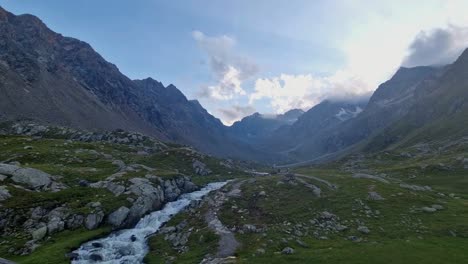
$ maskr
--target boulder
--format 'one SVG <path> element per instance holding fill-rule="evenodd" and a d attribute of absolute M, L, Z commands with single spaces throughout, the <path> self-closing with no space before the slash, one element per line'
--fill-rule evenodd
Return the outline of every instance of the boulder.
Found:
<path fill-rule="evenodd" d="M 177 184 L 173 181 L 175 180 L 166 180 L 164 183 L 164 193 L 165 201 L 169 202 L 177 199 L 181 193 L 181 191 L 177 186 Z"/>
<path fill-rule="evenodd" d="M 99 212 L 92 213 L 87 215 L 84 222 L 85 226 L 88 230 L 96 229 L 102 221 L 104 217 L 104 213 L 101 211 L 97 211 Z"/>
<path fill-rule="evenodd" d="M 3 181 L 8 178 L 8 176 L 1 174 L 0 175 L 0 181 Z"/>
<path fill-rule="evenodd" d="M 118 196 L 125 192 L 125 186 L 117 184 L 112 182 L 108 182 L 106 186 L 106 188 L 116 196 Z"/>
<path fill-rule="evenodd" d="M 48 230 L 47 226 L 44 225 L 32 231 L 31 233 L 33 240 L 39 240 L 43 239 L 46 235 Z"/>
<path fill-rule="evenodd" d="M 422 207 L 421 209 L 423 212 L 432 213 L 437 211 L 437 209 L 432 207 Z"/>
<path fill-rule="evenodd" d="M 46 187 L 51 183 L 50 175 L 42 171 L 30 168 L 26 168 L 24 169 L 18 170 L 15 174 L 11 179 L 16 183 L 20 184 L 24 184 L 33 189 L 38 189 Z"/>
<path fill-rule="evenodd" d="M 50 218 L 48 223 L 47 224 L 47 229 L 49 232 L 49 234 L 52 234 L 58 232 L 63 231 L 65 226 L 65 223 L 61 218 L 54 216 Z"/>
<path fill-rule="evenodd" d="M 0 201 L 3 201 L 11 197 L 11 194 L 9 192 L 6 188 L 6 186 L 0 186 Z"/>
<path fill-rule="evenodd" d="M 365 226 L 359 226 L 357 229 L 358 231 L 364 234 L 369 234 L 370 232 L 369 228 Z"/>
<path fill-rule="evenodd" d="M 113 226 L 114 227 L 120 227 L 122 226 L 130 211 L 130 209 L 124 206 L 122 206 L 115 211 L 111 213 L 108 217 L 108 218 L 107 222 Z"/>
<path fill-rule="evenodd" d="M 290 255 L 294 253 L 294 249 L 290 247 L 285 247 L 281 252 L 281 254 Z"/>
<path fill-rule="evenodd" d="M 203 176 L 205 176 L 210 174 L 213 172 L 208 168 L 207 168 L 206 164 L 200 161 L 195 159 L 192 164 L 192 166 L 196 174 Z"/>
<path fill-rule="evenodd" d="M 73 214 L 67 219 L 66 224 L 66 228 L 69 229 L 73 230 L 78 228 L 82 226 L 84 221 L 84 216 L 79 214 Z"/>
<path fill-rule="evenodd" d="M 384 199 L 379 193 L 372 191 L 368 193 L 368 199 L 370 200 L 377 201 L 384 200 Z"/>

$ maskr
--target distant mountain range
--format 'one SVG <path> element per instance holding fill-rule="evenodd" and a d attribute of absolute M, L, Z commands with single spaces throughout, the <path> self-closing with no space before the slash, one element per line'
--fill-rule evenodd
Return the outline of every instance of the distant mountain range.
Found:
<path fill-rule="evenodd" d="M 333 158 L 355 151 L 375 151 L 398 146 L 468 135 L 468 51 L 464 52 L 455 63 L 442 67 L 428 67 L 400 68 L 391 79 L 380 85 L 368 101 L 354 102 L 326 100 L 305 112 L 295 109 L 281 115 L 270 116 L 256 113 L 235 123 L 230 127 L 224 126 L 221 121 L 210 114 L 196 101 L 190 101 L 173 85 L 165 86 L 154 79 L 131 80 L 120 72 L 116 66 L 106 61 L 85 42 L 53 32 L 34 15 L 14 15 L 0 8 L 0 119 L 5 120 L 32 120 L 36 122 L 61 125 L 90 130 L 108 130 L 121 129 L 143 133 L 165 140 L 193 146 L 204 152 L 214 155 L 272 163 L 310 162 Z"/>

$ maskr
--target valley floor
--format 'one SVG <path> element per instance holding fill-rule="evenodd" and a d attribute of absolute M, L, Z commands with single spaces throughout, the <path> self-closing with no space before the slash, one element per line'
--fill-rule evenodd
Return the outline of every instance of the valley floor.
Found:
<path fill-rule="evenodd" d="M 271 173 L 267 176 L 250 176 L 232 163 L 206 156 L 180 146 L 165 146 L 153 153 L 147 152 L 144 144 L 130 145 L 101 142 L 79 142 L 65 139 L 35 138 L 28 136 L 0 136 L 2 163 L 34 168 L 50 173 L 57 190 L 31 190 L 26 186 L 17 183 L 14 178 L 5 176 L 1 184 L 8 193 L 3 199 L 0 211 L 10 217 L 1 223 L 4 234 L 0 243 L 0 256 L 21 263 L 68 263 L 72 257 L 68 254 L 85 242 L 109 234 L 112 228 L 109 214 L 123 206 L 132 207 L 138 198 L 133 192 L 136 178 L 157 179 L 167 195 L 171 195 L 175 186 L 164 186 L 182 175 L 191 177 L 191 181 L 201 186 L 210 182 L 232 179 L 225 187 L 209 195 L 199 203 L 176 215 L 149 239 L 150 251 L 144 263 L 398 263 L 468 263 L 468 161 L 466 144 L 456 144 L 447 148 L 429 147 L 383 152 L 366 156 L 360 154 L 327 165 L 292 168 L 286 172 L 263 168 Z M 105 215 L 99 224 L 89 228 L 85 225 L 69 227 L 69 216 L 57 215 L 57 208 L 66 208 L 71 216 L 82 215 L 87 217 L 101 210 Z M 125 191 L 117 195 L 108 183 L 105 187 L 91 188 L 90 184 L 103 181 L 122 185 Z M 33 223 L 27 221 L 35 208 L 42 208 L 46 213 Z M 47 232 L 38 237 L 36 226 L 42 226 L 47 223 Z M 62 217 L 57 226 L 55 217 Z"/>
<path fill-rule="evenodd" d="M 468 196 L 466 192 L 468 173 L 458 151 L 434 158 L 410 158 L 388 153 L 375 159 L 357 158 L 325 166 L 297 168 L 291 173 L 277 174 L 233 182 L 210 198 L 219 201 L 217 218 L 235 237 L 239 245 L 231 258 L 219 259 L 223 244 L 209 226 L 203 217 L 212 206 L 208 198 L 198 211 L 187 212 L 173 219 L 165 226 L 176 226 L 182 222 L 187 223 L 183 230 L 173 232 L 191 232 L 188 241 L 184 246 L 175 246 L 167 233 L 159 234 L 151 239 L 151 251 L 147 258 L 148 263 L 440 263 L 468 263 Z"/>

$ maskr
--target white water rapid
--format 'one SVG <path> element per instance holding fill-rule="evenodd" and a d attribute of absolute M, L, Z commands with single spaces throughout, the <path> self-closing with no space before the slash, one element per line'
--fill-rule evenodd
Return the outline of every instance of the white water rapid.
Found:
<path fill-rule="evenodd" d="M 176 214 L 189 205 L 191 201 L 199 200 L 211 191 L 219 189 L 224 186 L 227 182 L 216 182 L 210 184 L 198 191 L 181 195 L 178 200 L 166 204 L 161 210 L 153 212 L 140 220 L 134 228 L 130 229 L 126 229 L 115 232 L 104 238 L 91 241 L 85 243 L 78 249 L 73 252 L 79 255 L 72 263 L 75 264 L 96 263 L 121 264 L 136 264 L 142 263 L 145 256 L 149 250 L 147 243 L 148 237 L 158 231 L 162 224 L 170 220 L 172 216 Z"/>

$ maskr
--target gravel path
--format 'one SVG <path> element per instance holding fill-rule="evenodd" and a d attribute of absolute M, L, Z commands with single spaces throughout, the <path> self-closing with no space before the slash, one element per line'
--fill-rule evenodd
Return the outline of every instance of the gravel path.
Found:
<path fill-rule="evenodd" d="M 232 258 L 235 252 L 240 245 L 240 244 L 236 239 L 234 234 L 225 226 L 223 224 L 218 217 L 218 213 L 227 198 L 232 197 L 241 197 L 241 190 L 240 188 L 244 181 L 239 181 L 232 184 L 231 190 L 227 193 L 221 191 L 217 191 L 213 197 L 208 197 L 206 201 L 208 204 L 210 209 L 206 212 L 205 216 L 205 220 L 209 227 L 211 229 L 218 235 L 220 236 L 220 239 L 217 252 L 213 258 L 209 258 L 202 261 L 203 264 L 226 263 Z"/>

